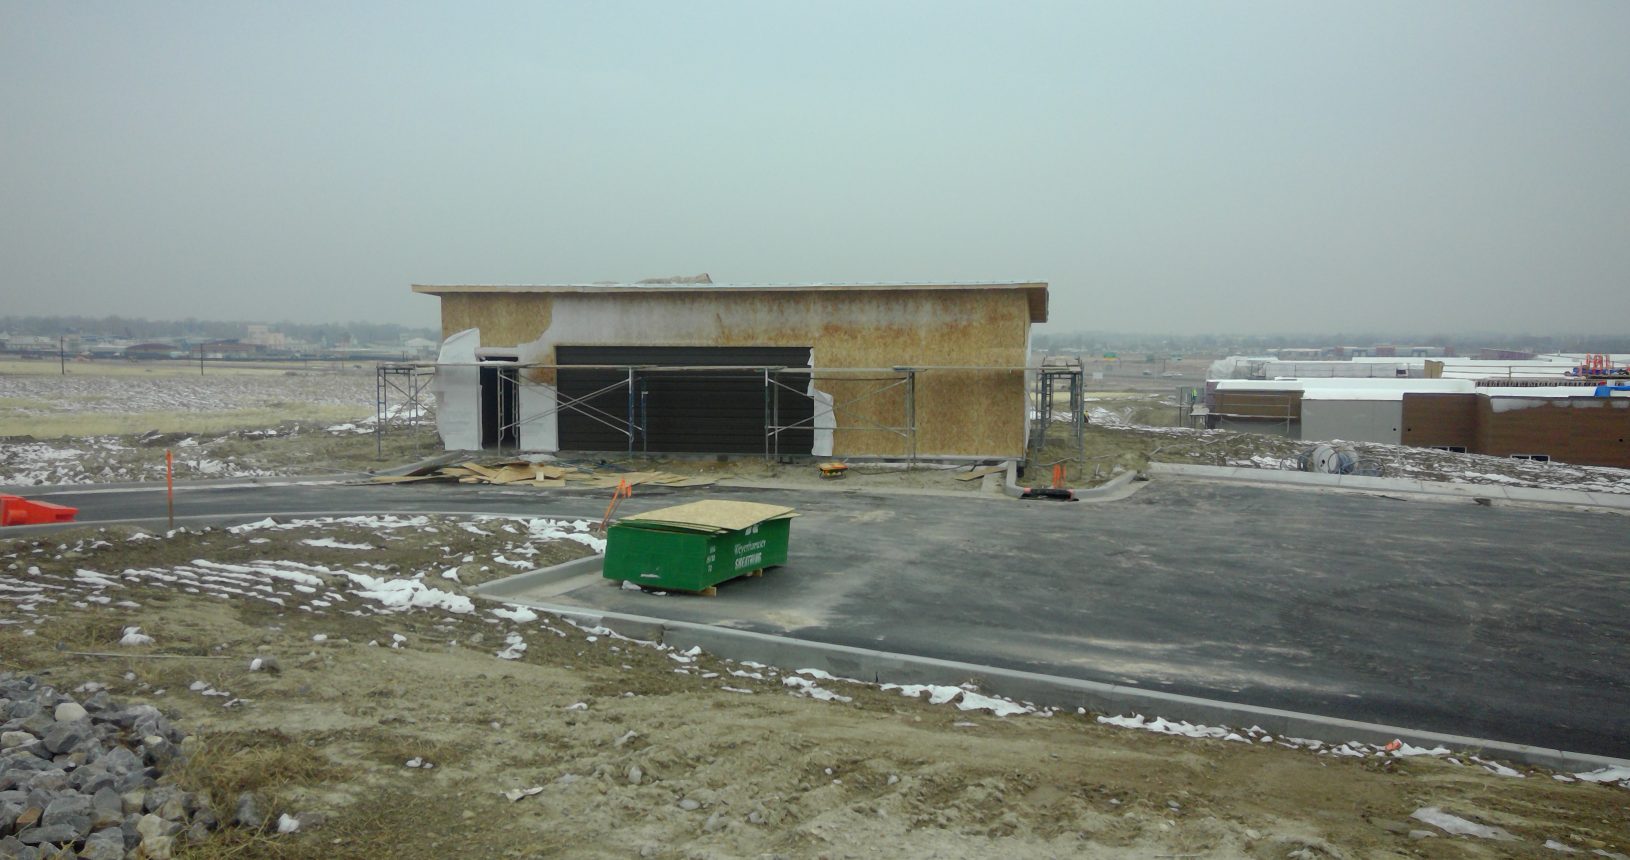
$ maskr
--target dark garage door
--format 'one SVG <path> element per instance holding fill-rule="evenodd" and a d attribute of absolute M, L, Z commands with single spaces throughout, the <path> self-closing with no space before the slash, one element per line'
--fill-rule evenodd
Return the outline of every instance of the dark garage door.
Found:
<path fill-rule="evenodd" d="M 635 371 L 634 389 L 635 422 L 646 427 L 646 437 L 634 439 L 634 449 L 666 453 L 764 453 L 766 398 L 762 371 L 754 370 Z M 810 347 L 711 347 L 557 346 L 558 386 L 562 399 L 582 397 L 627 379 L 626 370 L 593 368 L 573 369 L 564 365 L 632 365 L 702 367 L 807 367 Z M 622 430 L 629 408 L 629 391 L 624 385 L 584 401 L 598 421 L 578 409 L 564 408 L 559 412 L 559 438 L 562 451 L 623 451 L 629 444 Z M 772 375 L 795 390 L 773 387 L 771 394 L 778 397 L 778 422 L 781 426 L 804 422 L 799 429 L 781 432 L 778 447 L 780 454 L 809 454 L 813 445 L 812 400 L 801 393 L 807 389 L 808 373 Z"/>

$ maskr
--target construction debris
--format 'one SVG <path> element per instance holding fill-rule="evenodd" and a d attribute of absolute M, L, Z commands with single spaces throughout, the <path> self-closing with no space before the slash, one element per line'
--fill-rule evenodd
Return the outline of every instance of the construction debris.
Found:
<path fill-rule="evenodd" d="M 609 470 L 597 470 L 592 467 L 518 460 L 485 463 L 471 460 L 454 465 L 431 467 L 403 476 L 378 476 L 372 479 L 374 483 L 446 482 L 551 488 L 595 489 L 617 487 L 621 484 L 633 485 L 652 484 L 670 487 L 696 487 L 714 485 L 715 479 L 687 476 L 661 471 L 620 472 Z"/>

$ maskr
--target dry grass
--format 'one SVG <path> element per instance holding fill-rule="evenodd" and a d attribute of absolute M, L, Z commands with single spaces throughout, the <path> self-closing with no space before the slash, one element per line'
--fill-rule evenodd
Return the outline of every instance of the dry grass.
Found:
<path fill-rule="evenodd" d="M 273 807 L 288 788 L 309 786 L 335 778 L 336 770 L 326 757 L 314 748 L 274 728 L 242 731 L 202 733 L 189 740 L 187 758 L 174 776 L 177 783 L 206 796 L 219 816 L 230 815 L 241 792 L 253 792 L 267 798 Z"/>
<path fill-rule="evenodd" d="M 0 436 L 31 436 L 37 439 L 110 435 L 131 435 L 151 432 L 197 434 L 214 434 L 240 429 L 259 429 L 277 426 L 290 421 L 328 425 L 356 420 L 366 414 L 367 406 L 300 403 L 273 407 L 251 408 L 217 412 L 142 412 L 119 414 L 57 411 L 19 415 L 7 414 L 0 405 Z"/>
<path fill-rule="evenodd" d="M 404 766 L 407 761 L 417 758 L 438 766 L 457 763 L 464 757 L 464 751 L 457 745 L 405 734 L 387 733 L 381 731 L 369 734 L 362 739 L 365 757 L 385 766 L 398 767 Z"/>
<path fill-rule="evenodd" d="M 199 376 L 197 361 L 158 361 L 134 362 L 123 360 L 69 360 L 66 367 L 66 376 L 142 376 L 146 377 Z M 373 362 L 355 362 L 344 364 L 341 369 L 331 370 L 336 364 L 332 362 L 315 363 L 310 367 L 292 363 L 267 364 L 207 362 L 204 375 L 256 376 L 261 375 L 280 375 L 292 369 L 348 373 L 373 373 Z M 0 375 L 39 376 L 62 376 L 63 369 L 54 355 L 50 360 L 0 359 Z"/>
<path fill-rule="evenodd" d="M 97 608 L 79 611 L 59 619 L 38 632 L 37 637 L 40 641 L 51 642 L 57 651 L 73 651 L 102 652 L 116 650 L 128 620 L 123 614 L 107 609 Z M 34 649 L 4 649 L 13 654 L 22 655 Z"/>

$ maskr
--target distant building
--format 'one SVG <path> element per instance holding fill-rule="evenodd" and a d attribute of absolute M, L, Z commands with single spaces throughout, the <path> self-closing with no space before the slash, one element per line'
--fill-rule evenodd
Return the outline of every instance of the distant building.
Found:
<path fill-rule="evenodd" d="M 187 349 L 174 343 L 164 342 L 146 342 L 127 346 L 123 354 L 126 359 L 136 361 L 187 358 L 189 354 Z"/>
<path fill-rule="evenodd" d="M 1607 384 L 1557 377 L 1550 380 L 1458 379 L 1391 379 L 1339 378 L 1276 380 L 1222 380 L 1210 383 L 1205 408 L 1197 411 L 1208 428 L 1272 434 L 1310 441 L 1372 442 L 1438 448 L 1458 452 L 1630 468 L 1630 384 Z"/>
<path fill-rule="evenodd" d="M 259 346 L 281 349 L 288 348 L 287 336 L 280 332 L 272 331 L 268 325 L 251 324 L 246 326 L 246 336 L 244 340 L 248 343 Z"/>
<path fill-rule="evenodd" d="M 1496 349 L 1484 348 L 1479 350 L 1477 358 L 1483 360 L 1509 361 L 1514 360 L 1530 360 L 1536 358 L 1536 353 L 1528 351 L 1507 349 Z"/>
<path fill-rule="evenodd" d="M 5 351 L 25 357 L 39 357 L 47 355 L 56 356 L 64 347 L 64 342 L 58 338 L 54 337 L 23 335 L 8 335 L 6 342 Z"/>
<path fill-rule="evenodd" d="M 417 359 L 430 358 L 434 357 L 439 347 L 438 342 L 423 338 L 410 338 L 403 342 L 402 347 L 412 357 Z"/>

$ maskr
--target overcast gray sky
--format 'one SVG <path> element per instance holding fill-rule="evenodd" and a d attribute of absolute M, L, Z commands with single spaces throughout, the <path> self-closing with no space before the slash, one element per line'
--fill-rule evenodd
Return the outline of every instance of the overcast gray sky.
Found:
<path fill-rule="evenodd" d="M 1092 3 L 28 3 L 0 0 L 0 313 L 435 322 L 437 300 L 409 293 L 410 282 L 548 283 L 710 272 L 717 282 L 1048 280 L 1056 328 L 1156 331 L 1465 330 L 1618 331 L 1630 286 L 1630 2 Z"/>

